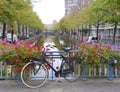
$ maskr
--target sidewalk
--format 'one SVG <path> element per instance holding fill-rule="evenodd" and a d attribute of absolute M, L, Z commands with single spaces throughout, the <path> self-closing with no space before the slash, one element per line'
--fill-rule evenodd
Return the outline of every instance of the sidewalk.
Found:
<path fill-rule="evenodd" d="M 0 80 L 0 92 L 120 92 L 120 79 L 115 79 L 112 81 L 110 81 L 106 79 L 89 79 L 86 81 L 79 80 L 76 82 L 71 83 L 66 81 L 67 80 L 62 79 L 64 80 L 55 80 L 54 82 L 48 81 L 47 82 L 44 86 L 41 87 L 36 89 L 32 89 L 28 88 L 24 85 L 22 84 L 24 83 L 19 83 L 15 81 L 17 80 Z"/>

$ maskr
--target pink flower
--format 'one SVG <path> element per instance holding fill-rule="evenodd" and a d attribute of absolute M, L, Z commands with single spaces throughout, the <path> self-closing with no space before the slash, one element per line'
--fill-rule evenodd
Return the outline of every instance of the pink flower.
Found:
<path fill-rule="evenodd" d="M 101 45 L 99 44 L 95 44 L 95 47 L 99 47 Z"/>
<path fill-rule="evenodd" d="M 114 48 L 109 44 L 106 46 L 110 49 Z"/>

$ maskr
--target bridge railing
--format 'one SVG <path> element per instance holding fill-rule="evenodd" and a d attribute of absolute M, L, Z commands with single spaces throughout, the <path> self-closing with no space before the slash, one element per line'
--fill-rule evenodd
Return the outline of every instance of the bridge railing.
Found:
<path fill-rule="evenodd" d="M 112 65 L 107 64 L 103 66 L 99 67 L 94 67 L 93 65 L 93 67 L 85 65 L 81 65 L 80 63 L 79 67 L 80 66 L 79 70 L 78 70 L 80 73 L 82 79 L 85 80 L 88 78 L 109 78 L 107 79 L 112 80 L 117 77 L 120 77 L 120 66 L 119 66 L 115 64 L 114 66 Z M 17 81 L 18 75 L 14 70 L 12 67 L 12 65 L 8 65 L 2 62 L 0 62 L 0 79 L 16 79 Z M 49 53 L 52 57 L 47 58 L 50 60 L 52 66 L 55 66 L 55 62 L 57 62 L 58 64 L 59 60 L 55 59 L 60 57 L 55 57 L 55 55 L 53 54 L 57 53 L 63 53 L 63 51 L 48 51 L 50 52 L 46 52 Z M 48 71 L 51 72 L 51 76 L 50 74 L 49 79 L 53 80 L 55 79 L 54 72 L 51 70 Z M 73 55 L 79 51 L 76 50 L 72 50 L 69 52 L 73 54 L 71 55 Z M 50 54 L 51 52 L 52 54 Z"/>

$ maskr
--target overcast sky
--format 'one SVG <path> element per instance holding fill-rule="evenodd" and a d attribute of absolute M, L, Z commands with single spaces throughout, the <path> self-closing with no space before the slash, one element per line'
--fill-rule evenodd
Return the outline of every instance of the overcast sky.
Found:
<path fill-rule="evenodd" d="M 40 17 L 40 18 L 44 24 L 50 24 L 54 21 L 52 20 L 56 20 L 57 22 L 64 16 L 65 12 L 64 0 L 40 0 L 40 2 L 35 4 L 34 3 L 34 7 L 33 10 L 37 12 L 37 13 Z"/>

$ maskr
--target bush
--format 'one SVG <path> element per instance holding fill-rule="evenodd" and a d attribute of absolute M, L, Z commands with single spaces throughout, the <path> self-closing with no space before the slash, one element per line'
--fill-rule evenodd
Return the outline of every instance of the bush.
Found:
<path fill-rule="evenodd" d="M 32 43 L 25 44 L 24 40 L 23 42 L 18 42 L 14 44 L 11 44 L 4 41 L 0 41 L 0 50 L 1 48 L 0 56 L 0 60 L 5 63 L 13 65 L 17 68 L 18 68 L 18 71 L 20 71 L 20 68 L 25 64 L 32 58 L 30 57 L 40 57 L 42 55 L 42 51 L 40 50 L 42 50 L 41 46 L 36 45 L 38 46 L 32 46 Z"/>
<path fill-rule="evenodd" d="M 81 64 L 91 65 L 96 66 L 102 66 L 107 63 L 108 64 L 112 63 L 110 59 L 112 57 L 117 57 L 119 62 L 120 60 L 120 52 L 119 52 L 115 50 L 114 50 L 113 46 L 112 46 L 109 44 L 96 44 L 92 45 L 94 44 L 89 44 L 85 42 L 81 42 L 78 46 L 78 48 L 79 52 L 75 55 L 76 58 L 81 61 Z M 101 57 L 104 57 L 105 59 L 106 60 L 101 60 Z M 119 64 L 120 62 L 116 63 Z"/>

